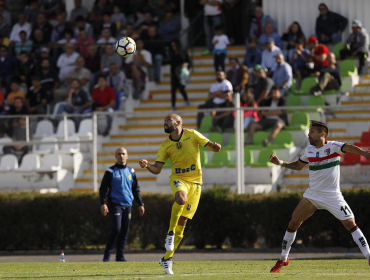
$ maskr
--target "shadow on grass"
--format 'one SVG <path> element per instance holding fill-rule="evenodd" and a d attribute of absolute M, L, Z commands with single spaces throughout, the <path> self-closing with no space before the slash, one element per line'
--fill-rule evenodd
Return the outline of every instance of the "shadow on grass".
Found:
<path fill-rule="evenodd" d="M 104 275 L 100 274 L 98 275 L 70 275 L 56 276 L 52 275 L 40 276 L 29 276 L 25 277 L 21 276 L 17 277 L 16 276 L 8 277 L 1 277 L 1 279 L 31 279 L 29 278 L 36 279 L 43 279 L 62 278 L 67 278 L 71 279 L 82 278 L 91 278 L 100 277 L 97 279 L 101 279 L 101 277 L 115 277 L 113 278 L 122 277 L 142 277 L 157 276 L 153 274 L 124 274 L 108 275 Z"/>

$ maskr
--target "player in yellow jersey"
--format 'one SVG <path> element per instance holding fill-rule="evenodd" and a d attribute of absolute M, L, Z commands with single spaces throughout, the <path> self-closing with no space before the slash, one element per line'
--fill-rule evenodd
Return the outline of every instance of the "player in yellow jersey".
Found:
<path fill-rule="evenodd" d="M 170 183 L 171 189 L 175 197 L 175 201 L 173 205 L 168 233 L 165 241 L 166 255 L 160 260 L 160 264 L 164 267 L 166 274 L 173 274 L 172 267 L 172 256 L 182 240 L 186 222 L 194 216 L 198 205 L 201 193 L 202 177 L 202 173 L 200 160 L 199 145 L 206 147 L 215 152 L 221 151 L 221 145 L 209 140 L 196 130 L 183 128 L 182 125 L 182 120 L 180 116 L 176 114 L 169 114 L 164 121 L 164 131 L 170 135 L 166 140 L 162 142 L 158 151 L 158 156 L 154 164 L 149 164 L 147 160 L 142 159 L 138 162 L 142 168 L 147 168 L 152 174 L 159 174 L 163 166 L 169 157 L 172 165 L 172 173 L 170 177 Z"/>

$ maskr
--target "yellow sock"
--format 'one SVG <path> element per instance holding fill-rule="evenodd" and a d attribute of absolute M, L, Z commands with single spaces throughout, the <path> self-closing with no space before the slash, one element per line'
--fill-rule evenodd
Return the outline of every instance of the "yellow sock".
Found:
<path fill-rule="evenodd" d="M 172 209 L 171 215 L 170 224 L 169 228 L 168 233 L 172 231 L 173 232 L 175 232 L 175 229 L 179 219 L 182 213 L 184 206 L 185 205 L 180 205 L 176 202 L 174 202 Z"/>
<path fill-rule="evenodd" d="M 172 257 L 174 253 L 178 247 L 180 243 L 183 238 L 183 234 L 184 232 L 185 226 L 177 225 L 175 229 L 174 249 L 175 250 L 171 252 L 167 251 L 166 252 L 164 258 L 166 260 Z"/>

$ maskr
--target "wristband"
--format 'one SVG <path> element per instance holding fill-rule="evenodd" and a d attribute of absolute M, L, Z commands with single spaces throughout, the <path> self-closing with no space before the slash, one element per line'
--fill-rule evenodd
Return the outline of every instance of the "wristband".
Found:
<path fill-rule="evenodd" d="M 279 160 L 279 165 L 282 166 L 284 162 L 281 160 Z"/>

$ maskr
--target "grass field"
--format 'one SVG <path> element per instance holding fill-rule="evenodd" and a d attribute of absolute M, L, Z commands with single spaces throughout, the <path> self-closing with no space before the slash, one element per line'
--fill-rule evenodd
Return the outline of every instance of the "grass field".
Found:
<path fill-rule="evenodd" d="M 308 279 L 312 280 L 315 279 L 370 279 L 370 268 L 365 259 L 340 259 L 336 260 L 292 260 L 288 266 L 283 268 L 279 274 L 270 274 L 269 271 L 276 261 L 198 261 L 200 262 L 188 261 L 174 262 L 173 268 L 175 275 L 165 275 L 161 266 L 157 262 L 96 263 L 0 263 L 0 279 L 156 279 L 160 278 L 183 279 L 228 279 L 297 279 L 301 280 Z"/>

